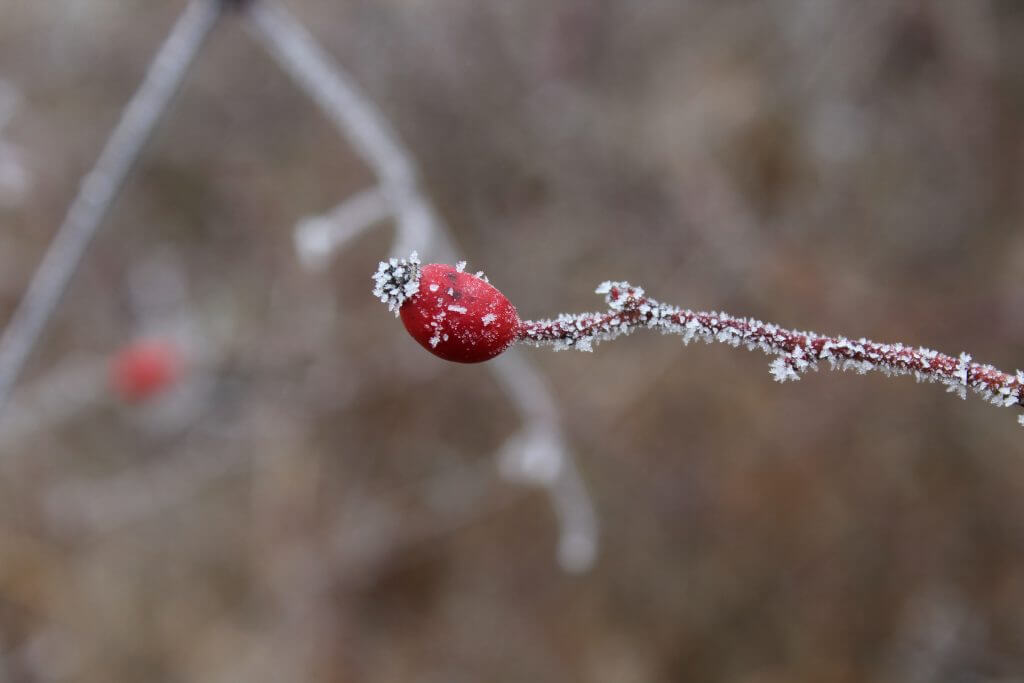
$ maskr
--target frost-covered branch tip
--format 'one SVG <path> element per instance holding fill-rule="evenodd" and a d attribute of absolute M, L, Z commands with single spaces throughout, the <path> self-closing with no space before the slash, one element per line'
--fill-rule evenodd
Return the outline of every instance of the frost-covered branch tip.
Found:
<path fill-rule="evenodd" d="M 681 336 L 685 344 L 695 339 L 722 342 L 734 347 L 743 346 L 750 350 L 759 349 L 775 358 L 770 365 L 770 372 L 777 381 L 799 380 L 803 372 L 817 369 L 820 361 L 827 361 L 831 367 L 859 372 L 880 371 L 888 375 L 913 375 L 917 381 L 939 382 L 965 399 L 968 388 L 995 405 L 1007 407 L 1024 405 L 1024 374 L 1019 369 L 1013 376 L 986 364 L 974 363 L 967 352 L 955 358 L 927 348 L 874 342 L 863 338 L 853 340 L 843 336 L 834 337 L 787 329 L 751 318 L 735 317 L 725 313 L 692 311 L 661 303 L 646 296 L 643 289 L 624 282 L 607 281 L 598 287 L 595 293 L 604 294 L 609 310 L 602 313 L 564 314 L 554 319 L 522 322 L 519 339 L 535 345 L 551 345 L 557 350 L 575 349 L 590 352 L 596 343 L 629 334 L 638 329 L 650 329 Z M 1024 414 L 1017 419 L 1024 426 Z"/>
<path fill-rule="evenodd" d="M 969 389 L 993 404 L 1006 407 L 1024 405 L 1024 372 L 1006 373 L 990 365 L 975 363 L 967 352 L 955 357 L 924 348 L 792 330 L 751 318 L 736 317 L 725 313 L 694 311 L 664 304 L 647 296 L 642 288 L 623 282 L 604 281 L 595 291 L 604 296 L 609 309 L 603 312 L 562 314 L 553 319 L 523 321 L 502 293 L 480 277 L 467 274 L 461 262 L 458 268 L 436 264 L 421 266 L 415 255 L 409 259 L 395 259 L 379 264 L 374 293 L 394 311 L 399 309 L 407 330 L 428 350 L 448 360 L 475 362 L 492 358 L 517 341 L 564 350 L 592 351 L 595 345 L 644 328 L 680 336 L 685 344 L 695 339 L 757 349 L 775 357 L 770 364 L 770 373 L 779 382 L 798 380 L 805 371 L 818 369 L 819 362 L 827 361 L 830 367 L 860 372 L 880 371 L 888 375 L 912 375 L 918 381 L 939 382 L 964 399 Z M 420 273 L 430 274 L 421 283 Z M 1024 414 L 1017 419 L 1024 426 Z"/>

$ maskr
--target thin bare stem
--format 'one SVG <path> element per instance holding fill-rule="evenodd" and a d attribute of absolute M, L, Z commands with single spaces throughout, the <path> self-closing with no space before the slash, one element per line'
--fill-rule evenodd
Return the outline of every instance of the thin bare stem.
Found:
<path fill-rule="evenodd" d="M 921 347 L 873 342 L 863 338 L 855 340 L 792 330 L 750 318 L 735 317 L 725 313 L 692 311 L 664 304 L 646 296 L 643 289 L 624 282 L 604 282 L 595 292 L 604 295 L 610 309 L 601 313 L 564 314 L 555 319 L 522 322 L 519 340 L 538 345 L 552 345 L 557 350 L 572 349 L 591 351 L 594 344 L 644 329 L 680 335 L 686 343 L 694 339 L 723 342 L 735 347 L 742 345 L 776 356 L 771 365 L 771 374 L 778 381 L 798 380 L 804 371 L 817 368 L 819 361 L 828 361 L 832 368 L 851 369 L 861 373 L 874 370 L 890 375 L 912 375 L 918 380 L 945 384 L 949 390 L 965 398 L 968 388 L 997 406 L 1024 406 L 1024 373 L 1009 374 L 986 364 L 974 363 L 967 352 L 954 357 Z M 1017 419 L 1024 425 L 1024 414 Z"/>
<path fill-rule="evenodd" d="M 397 224 L 396 239 L 391 253 L 406 254 L 416 250 L 442 261 L 454 261 L 458 252 L 448 229 L 420 188 L 414 159 L 379 109 L 357 84 L 353 78 L 329 56 L 295 17 L 273 0 L 253 0 L 245 8 L 257 37 L 290 77 L 311 97 L 377 176 L 381 193 L 389 204 Z M 598 543 L 598 523 L 592 502 L 562 432 L 556 406 L 549 389 L 535 368 L 520 355 L 509 352 L 488 366 L 520 413 L 524 423 L 521 431 L 508 439 L 498 455 L 502 471 L 513 478 L 543 486 L 550 498 L 560 524 L 558 557 L 562 566 L 569 571 L 585 571 L 595 562 Z M 322 223 L 297 238 L 317 241 L 332 248 L 336 230 Z M 352 226 L 378 217 L 379 204 L 359 216 Z M 375 191 L 369 190 L 364 197 L 375 200 Z"/>
<path fill-rule="evenodd" d="M 300 22 L 282 6 L 270 0 L 254 0 L 246 9 L 255 33 L 278 63 L 321 109 L 355 150 L 375 173 L 387 198 L 393 206 L 400 231 L 394 253 L 407 253 L 417 249 L 423 251 L 443 234 L 438 217 L 419 189 L 416 168 L 411 156 L 374 102 L 361 90 L 352 77 L 329 56 Z"/>
<path fill-rule="evenodd" d="M 144 147 L 181 84 L 190 66 L 222 12 L 221 0 L 194 0 L 186 8 L 152 62 L 140 86 L 126 106 L 118 123 L 105 145 L 93 169 L 83 178 L 78 192 L 0 340 L 0 412 L 5 405 L 26 361 L 62 296 L 86 249 L 108 212 Z"/>
<path fill-rule="evenodd" d="M 304 266 L 312 270 L 321 270 L 326 267 L 331 254 L 376 224 L 392 216 L 392 208 L 380 188 L 374 187 L 346 199 L 326 215 L 308 217 L 298 223 L 294 232 L 294 241 L 297 253 Z"/>

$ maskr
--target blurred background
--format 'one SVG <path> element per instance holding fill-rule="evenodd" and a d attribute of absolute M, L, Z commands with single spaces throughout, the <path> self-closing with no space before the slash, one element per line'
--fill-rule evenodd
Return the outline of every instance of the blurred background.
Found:
<path fill-rule="evenodd" d="M 774 384 L 764 355 L 642 333 L 585 353 L 523 352 L 550 385 L 561 425 L 600 521 L 600 550 L 589 572 L 564 572 L 555 555 L 557 521 L 544 491 L 502 479 L 494 457 L 522 420 L 487 367 L 450 365 L 422 351 L 370 292 L 370 275 L 392 242 L 386 222 L 339 250 L 321 272 L 303 268 L 293 246 L 293 226 L 374 185 L 374 175 L 235 17 L 219 25 L 90 250 L 29 363 L 0 427 L 0 681 L 491 681 L 987 682 L 1024 681 L 1024 435 L 1013 413 L 902 378 L 819 372 L 796 384 Z M 667 303 L 757 317 L 791 327 L 934 347 L 1012 371 L 1024 363 L 1024 9 L 1019 0 L 687 0 L 527 0 L 510 4 L 453 0 L 288 0 L 290 7 L 381 109 L 419 164 L 423 185 L 473 270 L 483 269 L 528 318 L 602 307 L 592 288 L 603 279 L 628 279 Z M 77 188 L 185 1 L 4 0 L 0 12 L 0 321 L 7 321 Z M 143 388 L 124 371 L 142 356 Z"/>

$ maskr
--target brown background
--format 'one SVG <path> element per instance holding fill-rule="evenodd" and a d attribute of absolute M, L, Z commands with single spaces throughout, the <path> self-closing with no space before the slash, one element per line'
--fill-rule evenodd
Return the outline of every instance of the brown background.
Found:
<path fill-rule="evenodd" d="M 390 227 L 367 233 L 320 275 L 302 270 L 292 249 L 291 225 L 370 185 L 370 171 L 232 17 L 217 31 L 84 263 L 23 377 L 28 388 L 85 358 L 104 358 L 146 327 L 130 294 L 140 263 L 173 263 L 187 279 L 190 317 L 211 358 L 189 378 L 202 383 L 203 407 L 171 428 L 141 407 L 120 406 L 100 381 L 73 414 L 0 442 L 0 681 L 744 681 L 1011 681 L 1024 672 L 1024 433 L 1011 412 L 902 378 L 821 372 L 797 384 L 774 384 L 762 355 L 641 334 L 584 354 L 526 351 L 549 380 L 603 526 L 597 567 L 580 577 L 562 573 L 554 559 L 556 525 L 544 495 L 500 480 L 491 456 L 518 426 L 517 414 L 485 368 L 448 365 L 419 350 L 370 293 L 369 275 L 389 244 Z M 670 303 L 758 316 L 788 326 L 931 346 L 1012 370 L 1024 363 L 1024 6 L 1017 0 L 907 0 L 649 1 L 293 0 L 289 5 L 383 109 L 420 163 L 424 184 L 474 268 L 484 268 L 526 317 L 597 308 L 593 287 L 605 278 L 629 279 Z M 0 76 L 18 87 L 24 100 L 3 138 L 18 147 L 33 180 L 29 194 L 0 208 L 0 320 L 6 319 L 117 115 L 184 2 L 5 0 L 0 6 Z"/>

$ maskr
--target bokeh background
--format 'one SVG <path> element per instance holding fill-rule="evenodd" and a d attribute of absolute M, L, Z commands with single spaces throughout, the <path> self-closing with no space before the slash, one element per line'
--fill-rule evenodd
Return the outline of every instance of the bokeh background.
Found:
<path fill-rule="evenodd" d="M 567 574 L 555 560 L 557 525 L 544 492 L 502 480 L 493 457 L 520 419 L 485 367 L 449 365 L 421 351 L 370 293 L 370 273 L 390 245 L 392 228 L 383 224 L 338 253 L 325 273 L 303 269 L 291 244 L 294 223 L 372 185 L 373 174 L 234 18 L 216 31 L 88 255 L 33 357 L 0 431 L 0 681 L 491 681 L 987 682 L 1024 681 L 1024 433 L 1010 411 L 900 378 L 819 372 L 794 385 L 772 383 L 764 355 L 640 334 L 584 354 L 526 350 L 552 388 L 561 421 L 600 518 L 602 548 L 591 572 Z M 456 0 L 290 0 L 289 5 L 383 110 L 420 165 L 424 185 L 474 269 L 483 268 L 527 317 L 599 308 L 593 287 L 604 279 L 629 279 L 664 301 L 758 317 L 802 329 L 925 345 L 1013 370 L 1024 363 L 1024 8 L 1020 0 L 633 0 L 529 0 L 507 4 Z M 180 0 L 4 0 L 0 7 L 0 69 L 14 112 L 0 140 L 0 320 L 7 320 L 76 189 L 184 2 Z M 106 381 L 109 358 L 139 335 L 175 340 L 187 351 L 186 373 L 166 397 L 140 403 L 122 401 Z"/>

